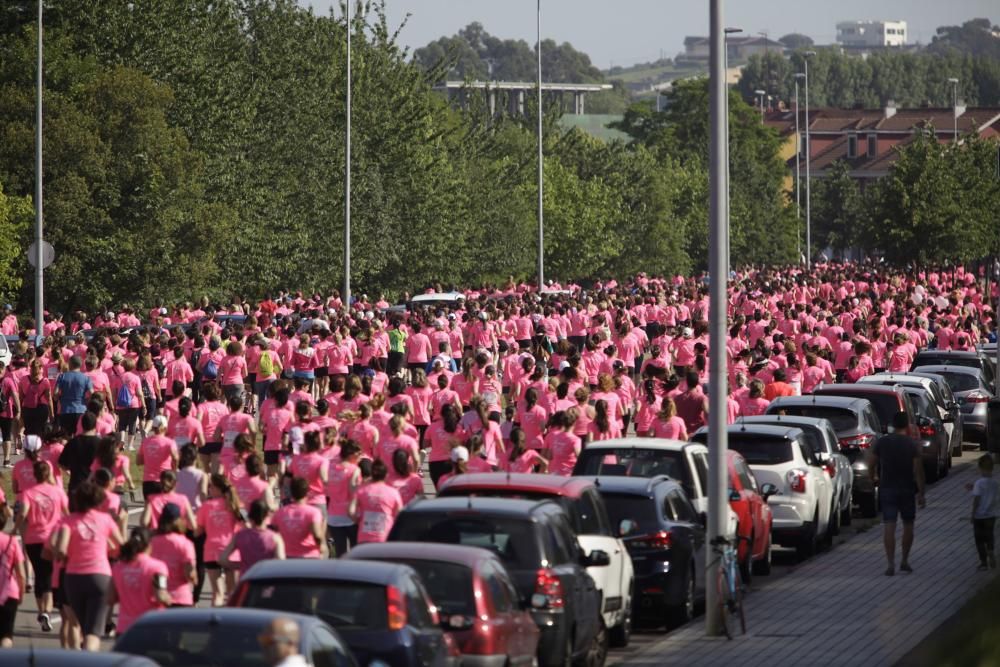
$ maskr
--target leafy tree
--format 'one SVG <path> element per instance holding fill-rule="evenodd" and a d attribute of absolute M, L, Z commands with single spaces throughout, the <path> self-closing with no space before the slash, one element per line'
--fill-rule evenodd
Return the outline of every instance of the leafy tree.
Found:
<path fill-rule="evenodd" d="M 33 205 L 28 198 L 7 196 L 0 187 L 0 268 L 0 298 L 10 301 L 16 296 L 22 285 L 27 264 L 24 251 L 26 239 L 33 220 Z"/>
<path fill-rule="evenodd" d="M 779 38 L 779 42 L 787 48 L 792 49 L 803 49 L 813 46 L 814 42 L 812 38 L 806 35 L 799 33 L 789 33 Z"/>
<path fill-rule="evenodd" d="M 863 244 L 865 231 L 869 228 L 868 217 L 868 203 L 862 193 L 857 180 L 851 176 L 849 163 L 838 161 L 831 166 L 823 178 L 814 180 L 812 184 L 811 221 L 812 219 L 813 256 L 828 246 L 839 254 Z"/>
<path fill-rule="evenodd" d="M 996 60 L 1000 60 L 1000 39 L 996 35 L 1000 30 L 1000 26 L 992 25 L 990 20 L 986 18 L 977 18 L 965 22 L 960 26 L 949 26 L 939 27 L 928 48 L 932 53 L 945 54 L 954 52 Z"/>

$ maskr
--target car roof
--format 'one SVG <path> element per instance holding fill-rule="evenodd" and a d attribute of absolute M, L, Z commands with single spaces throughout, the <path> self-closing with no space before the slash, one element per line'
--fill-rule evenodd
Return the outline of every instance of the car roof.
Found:
<path fill-rule="evenodd" d="M 418 304 L 430 302 L 442 302 L 464 300 L 465 298 L 463 293 L 452 291 L 452 292 L 421 294 L 415 296 L 410 299 L 410 303 L 414 303 Z"/>
<path fill-rule="evenodd" d="M 857 382 L 863 384 L 895 383 L 903 385 L 918 385 L 926 387 L 937 383 L 935 379 L 923 376 L 910 374 L 906 372 L 896 372 L 894 373 L 884 372 L 862 377 Z"/>
<path fill-rule="evenodd" d="M 916 359 L 939 356 L 943 357 L 964 358 L 983 358 L 984 354 L 980 351 L 972 350 L 941 350 L 936 349 L 932 350 L 923 350 L 917 353 Z"/>
<path fill-rule="evenodd" d="M 616 476 L 587 477 L 587 481 L 593 480 L 601 493 L 613 493 L 648 496 L 652 495 L 654 489 L 662 485 L 681 487 L 680 482 L 666 475 L 658 475 L 651 478 Z"/>
<path fill-rule="evenodd" d="M 870 401 L 865 398 L 850 396 L 828 395 L 807 395 L 805 396 L 789 396 L 776 398 L 769 404 L 768 408 L 777 407 L 784 405 L 796 406 L 803 405 L 815 405 L 842 408 L 860 412 L 870 405 Z"/>
<path fill-rule="evenodd" d="M 577 498 L 588 488 L 594 486 L 592 482 L 584 478 L 553 475 L 496 473 L 467 473 L 449 478 L 439 491 L 439 495 L 446 493 L 471 492 L 478 490 L 498 491 L 503 490 L 542 493 L 554 496 Z"/>
<path fill-rule="evenodd" d="M 519 517 L 529 517 L 538 509 L 554 508 L 559 509 L 558 505 L 550 500 L 529 500 L 504 498 L 467 496 L 457 496 L 453 497 L 441 497 L 417 500 L 406 507 L 402 513 L 407 514 L 453 512 L 465 512 L 483 515 Z"/>
<path fill-rule="evenodd" d="M 779 425 L 775 422 L 780 422 L 791 427 L 801 428 L 804 426 L 809 428 L 824 429 L 829 428 L 833 430 L 832 424 L 828 419 L 820 417 L 813 417 L 794 415 L 769 414 L 746 417 L 742 417 L 737 420 L 737 424 L 764 425 Z"/>
<path fill-rule="evenodd" d="M 356 581 L 379 585 L 390 585 L 410 572 L 410 568 L 399 564 L 375 562 L 313 559 L 288 559 L 286 560 L 270 560 L 260 561 L 242 576 L 240 580 L 269 579 L 323 579 Z"/>
<path fill-rule="evenodd" d="M 620 449 L 624 448 L 647 449 L 655 449 L 675 451 L 681 451 L 688 447 L 703 447 L 700 443 L 664 438 L 650 438 L 629 437 L 605 440 L 588 443 L 584 451 L 595 449 Z"/>
<path fill-rule="evenodd" d="M 835 383 L 833 384 L 823 384 L 818 386 L 814 389 L 814 393 L 823 394 L 830 391 L 836 392 L 837 391 L 859 391 L 862 393 L 900 393 L 894 385 L 872 384 L 861 384 Z"/>
<path fill-rule="evenodd" d="M 369 543 L 358 545 L 350 550 L 347 556 L 349 560 L 370 558 L 377 559 L 397 559 L 420 560 L 461 564 L 473 568 L 484 560 L 490 560 L 502 563 L 498 556 L 484 548 L 472 546 L 422 542 L 386 542 L 384 543 Z"/>
<path fill-rule="evenodd" d="M 12 648 L 2 650 L 3 665 L 19 665 L 39 667 L 156 667 L 157 663 L 150 659 L 143 656 L 113 652 L 102 652 L 96 653 L 49 648 Z"/>
<path fill-rule="evenodd" d="M 147 625 L 160 626 L 176 625 L 180 626 L 203 625 L 211 627 L 220 625 L 235 626 L 261 626 L 275 619 L 275 611 L 262 609 L 225 607 L 223 608 L 172 608 L 159 610 L 155 613 L 142 615 L 131 627 L 136 628 Z M 281 616 L 287 616 L 298 623 L 304 629 L 317 624 L 325 625 L 321 620 L 309 615 L 281 611 Z"/>

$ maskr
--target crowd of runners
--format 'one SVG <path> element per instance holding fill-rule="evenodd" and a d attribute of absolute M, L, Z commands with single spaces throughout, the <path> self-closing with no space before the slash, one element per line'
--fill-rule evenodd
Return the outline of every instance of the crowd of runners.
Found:
<path fill-rule="evenodd" d="M 0 527 L 12 522 L 14 531 L 0 532 L 0 640 L 9 647 L 19 600 L 34 594 L 42 631 L 52 631 L 56 612 L 63 647 L 98 650 L 100 639 L 155 607 L 193 605 L 207 580 L 213 605 L 223 605 L 241 572 L 263 558 L 327 558 L 344 554 L 354 543 L 384 540 L 401 508 L 449 476 L 491 470 L 568 475 L 586 443 L 629 434 L 683 439 L 706 423 L 709 361 L 707 281 L 700 278 L 639 276 L 627 282 L 605 281 L 588 287 L 552 285 L 540 292 L 519 284 L 468 291 L 420 307 L 363 298 L 345 307 L 336 291 L 327 296 L 287 294 L 259 303 L 161 305 L 140 313 L 126 306 L 101 314 L 46 315 L 41 337 L 28 329 L 30 318 L 4 308 L 0 331 L 11 339 L 11 363 L 0 366 L 0 424 L 11 497 L 4 496 Z M 821 382 L 850 381 L 883 370 L 906 370 L 920 348 L 970 349 L 993 338 L 995 289 L 981 272 L 963 269 L 896 271 L 868 265 L 840 264 L 801 269 L 749 270 L 737 274 L 729 287 L 728 420 L 762 413 L 774 397 L 808 392 Z M 130 530 L 129 512 L 139 516 Z"/>

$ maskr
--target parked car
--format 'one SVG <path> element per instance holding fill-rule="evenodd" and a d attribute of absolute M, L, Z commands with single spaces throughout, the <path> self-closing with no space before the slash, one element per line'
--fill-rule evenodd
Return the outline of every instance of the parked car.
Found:
<path fill-rule="evenodd" d="M 216 667 L 220 665 L 238 665 L 242 667 L 269 667 L 257 640 L 261 632 L 275 617 L 274 611 L 222 608 L 163 609 L 143 616 L 119 637 L 113 646 L 116 652 L 144 656 L 162 667 Z M 329 625 L 315 617 L 283 610 L 282 615 L 296 621 L 300 629 L 299 652 L 311 667 L 353 667 L 357 664 L 343 641 Z"/>
<path fill-rule="evenodd" d="M 606 567 L 589 567 L 588 572 L 601 592 L 604 622 L 610 633 L 610 645 L 617 647 L 627 646 L 631 637 L 632 592 L 634 581 L 633 565 L 621 539 L 609 521 L 603 500 L 594 483 L 587 479 L 552 475 L 492 473 L 475 473 L 456 476 L 447 480 L 437 494 L 442 497 L 475 495 L 480 496 L 531 499 L 551 499 L 559 503 L 566 512 L 582 549 L 586 553 L 596 550 L 607 552 L 610 558 L 610 565 Z"/>
<path fill-rule="evenodd" d="M 727 459 L 729 478 L 729 504 L 731 509 L 736 512 L 739 520 L 738 534 L 742 538 L 738 545 L 738 554 L 743 582 L 749 584 L 753 574 L 769 575 L 771 571 L 773 514 L 766 499 L 778 490 L 771 484 L 760 485 L 743 456 L 734 450 L 727 450 Z"/>
<path fill-rule="evenodd" d="M 16 344 L 17 340 L 16 337 L 14 343 L 9 343 L 7 336 L 0 336 L 0 362 L 3 362 L 5 367 L 9 366 L 12 358 L 12 353 L 10 348 L 11 344 Z"/>
<path fill-rule="evenodd" d="M 837 534 L 841 524 L 850 525 L 852 521 L 853 473 L 850 460 L 841 450 L 838 437 L 831 422 L 824 418 L 789 415 L 778 413 L 742 418 L 740 424 L 767 424 L 800 428 L 804 433 L 809 444 L 832 480 L 838 513 L 830 525 L 831 534 Z"/>
<path fill-rule="evenodd" d="M 925 389 L 915 386 L 901 385 L 910 398 L 917 416 L 919 432 L 919 439 L 923 458 L 926 481 L 933 482 L 947 474 L 951 466 L 951 452 L 947 432 L 938 410 Z"/>
<path fill-rule="evenodd" d="M 862 516 L 869 518 L 877 515 L 877 491 L 869 467 L 868 451 L 882 431 L 881 424 L 871 404 L 867 399 L 837 396 L 818 396 L 814 394 L 805 396 L 779 397 L 772 401 L 767 408 L 765 415 L 784 415 L 826 419 L 830 422 L 836 434 L 841 451 L 850 461 L 852 472 L 852 500 L 858 505 Z"/>
<path fill-rule="evenodd" d="M 520 603 L 529 609 L 541 633 L 537 654 L 539 665 L 563 665 L 570 659 L 601 665 L 607 656 L 608 636 L 600 612 L 600 594 L 593 579 L 586 572 L 587 567 L 609 565 L 609 555 L 598 550 L 586 555 L 581 549 L 564 510 L 556 502 L 474 497 L 469 496 L 418 500 L 405 508 L 397 517 L 389 537 L 390 542 L 426 542 L 475 546 L 489 549 L 503 561 L 517 588 Z"/>
<path fill-rule="evenodd" d="M 943 377 L 929 373 L 925 372 L 903 373 L 881 373 L 861 378 L 859 383 L 888 385 L 897 384 L 907 387 L 920 387 L 926 391 L 931 402 L 935 408 L 947 434 L 948 446 L 953 456 L 961 456 L 964 433 L 962 416 L 951 390 Z"/>
<path fill-rule="evenodd" d="M 923 366 L 937 366 L 941 365 L 974 367 L 980 369 L 991 391 L 995 392 L 996 386 L 995 352 L 992 354 L 982 350 L 971 351 L 939 350 L 923 350 L 918 353 L 911 365 L 910 371 L 914 371 Z"/>
<path fill-rule="evenodd" d="M 883 434 L 887 432 L 895 414 L 901 411 L 907 412 L 909 426 L 906 432 L 915 439 L 919 437 L 919 430 L 912 402 L 902 387 L 871 384 L 857 383 L 853 384 L 827 384 L 816 387 L 813 392 L 816 396 L 846 396 L 865 399 L 869 400 L 877 416 Z"/>
<path fill-rule="evenodd" d="M 520 604 L 520 597 L 502 561 L 493 553 L 483 548 L 454 545 L 398 542 L 362 544 L 352 549 L 348 556 L 350 560 L 379 561 L 404 564 L 416 570 L 427 589 L 436 608 L 444 631 L 451 635 L 461 654 L 461 667 L 497 667 L 532 664 L 535 658 L 540 633 L 531 616 Z"/>
<path fill-rule="evenodd" d="M 703 572 L 705 537 L 705 527 L 678 481 L 662 475 L 649 478 L 625 477 L 602 477 L 599 489 L 607 505 L 609 514 L 623 539 L 636 567 L 637 617 L 657 625 L 678 625 L 693 619 L 697 603 L 703 598 L 705 587 Z"/>
<path fill-rule="evenodd" d="M 114 652 L 90 652 L 45 648 L 12 648 L 2 650 L 0 663 L 6 667 L 158 667 L 157 663 L 145 657 Z"/>
<path fill-rule="evenodd" d="M 436 610 L 417 573 L 407 565 L 341 560 L 290 559 L 261 561 L 243 575 L 230 601 L 232 607 L 308 612 L 335 628 L 361 665 L 391 665 L 395 667 L 442 666 L 448 662 L 448 649 Z"/>
<path fill-rule="evenodd" d="M 729 447 L 743 455 L 759 482 L 773 484 L 778 491 L 767 499 L 773 514 L 772 536 L 775 543 L 795 548 L 801 558 L 813 555 L 821 543 L 829 544 L 830 536 L 828 527 L 836 508 L 832 481 L 806 440 L 805 434 L 800 428 L 763 425 L 750 425 L 734 424 L 728 428 Z M 705 442 L 708 435 L 707 428 L 702 428 L 692 436 L 696 441 Z"/>
<path fill-rule="evenodd" d="M 986 445 L 987 429 L 988 404 L 993 397 L 993 393 L 981 370 L 973 367 L 954 365 L 943 365 L 939 366 L 921 366 L 918 373 L 934 374 L 945 379 L 953 394 L 962 416 L 964 438 L 977 443 L 984 449 Z"/>
<path fill-rule="evenodd" d="M 666 475 L 680 482 L 696 511 L 700 514 L 708 512 L 708 450 L 705 444 L 668 439 L 631 437 L 589 443 L 580 454 L 573 471 L 574 476 L 594 477 L 621 476 L 643 477 L 647 478 L 659 475 Z M 737 514 L 731 508 L 726 536 L 731 540 L 735 539 L 738 522 Z"/>

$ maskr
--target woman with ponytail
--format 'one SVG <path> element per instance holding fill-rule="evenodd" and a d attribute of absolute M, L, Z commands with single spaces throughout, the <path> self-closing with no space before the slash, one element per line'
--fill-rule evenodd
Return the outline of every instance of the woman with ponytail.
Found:
<path fill-rule="evenodd" d="M 643 381 L 641 395 L 638 401 L 638 408 L 635 420 L 635 431 L 637 436 L 642 437 L 649 436 L 656 418 L 662 407 L 662 397 L 656 390 L 656 380 L 650 376 Z"/>
<path fill-rule="evenodd" d="M 185 528 L 180 507 L 172 503 L 164 506 L 154 535 L 151 541 L 151 556 L 161 561 L 167 566 L 168 574 L 167 588 L 170 598 L 170 607 L 191 607 L 195 601 L 192 588 L 198 581 L 196 546 L 185 535 Z"/>
<path fill-rule="evenodd" d="M 209 497 L 201 506 L 196 515 L 197 522 L 196 535 L 205 535 L 204 557 L 206 570 L 212 590 L 212 606 L 224 606 L 227 592 L 231 592 L 235 585 L 235 577 L 232 571 L 225 571 L 225 584 L 222 580 L 223 572 L 219 559 L 221 553 L 238 529 L 244 525 L 239 499 L 226 477 L 217 473 L 210 476 Z"/>
<path fill-rule="evenodd" d="M 598 399 L 595 404 L 595 418 L 588 427 L 587 442 L 591 442 L 607 440 L 621 437 L 621 429 L 609 414 L 609 404 L 603 399 Z"/>
<path fill-rule="evenodd" d="M 147 528 L 140 526 L 133 528 L 127 541 L 121 546 L 119 559 L 112 569 L 112 578 L 113 586 L 110 591 L 110 604 L 119 603 L 119 609 L 116 630 L 120 633 L 125 631 L 146 612 L 163 608 L 170 604 L 171 598 L 168 588 L 168 568 L 163 562 L 151 556 L 151 533 Z"/>

